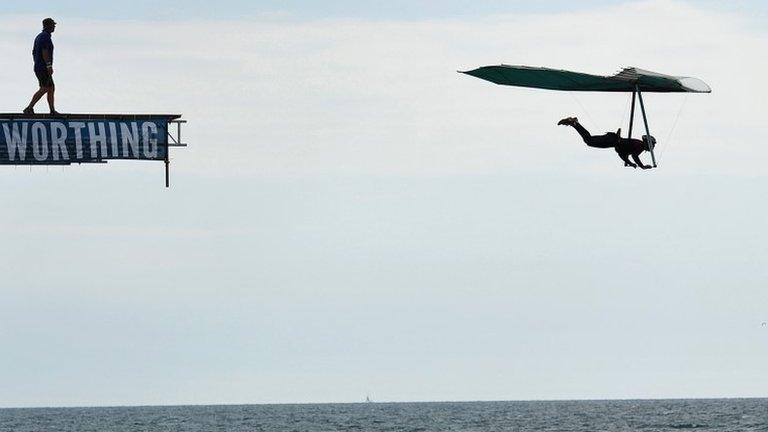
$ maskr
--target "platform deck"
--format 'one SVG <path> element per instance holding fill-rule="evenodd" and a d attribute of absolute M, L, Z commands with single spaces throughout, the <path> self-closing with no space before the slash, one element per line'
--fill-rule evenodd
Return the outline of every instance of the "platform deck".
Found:
<path fill-rule="evenodd" d="M 62 113 L 56 116 L 46 113 L 34 114 L 12 113 L 0 113 L 0 120 L 92 120 L 104 120 L 121 121 L 140 120 L 159 119 L 176 120 L 182 117 L 180 114 L 105 114 L 83 113 Z"/>

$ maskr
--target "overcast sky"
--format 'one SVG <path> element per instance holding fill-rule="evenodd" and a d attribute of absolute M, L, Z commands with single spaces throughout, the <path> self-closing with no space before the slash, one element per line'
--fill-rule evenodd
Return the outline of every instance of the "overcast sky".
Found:
<path fill-rule="evenodd" d="M 381 401 L 768 396 L 768 320 L 765 144 L 763 140 L 768 93 L 761 84 L 768 72 L 765 2 L 603 1 L 581 2 L 435 2 L 339 2 L 275 1 L 163 2 L 148 10 L 141 2 L 5 2 L 0 19 L 0 112 L 20 112 L 36 88 L 29 50 L 44 16 L 55 17 L 57 107 L 60 112 L 183 112 L 189 148 L 173 150 L 170 190 L 164 189 L 162 163 L 120 162 L 99 166 L 0 169 L 4 203 L 0 216 L 0 406 L 40 406 L 361 401 L 367 394 Z M 454 71 L 498 63 L 540 65 L 610 75 L 626 65 L 704 79 L 714 90 L 710 95 L 646 95 L 652 131 L 659 141 L 659 169 L 643 172 L 625 167 L 612 150 L 587 149 L 572 129 L 555 125 L 560 118 L 575 115 L 596 134 L 627 126 L 629 96 L 563 93 L 500 87 Z"/>

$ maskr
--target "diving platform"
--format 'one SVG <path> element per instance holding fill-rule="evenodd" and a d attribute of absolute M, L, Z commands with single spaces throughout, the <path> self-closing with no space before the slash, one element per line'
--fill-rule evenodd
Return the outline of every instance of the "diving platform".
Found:
<path fill-rule="evenodd" d="M 0 113 L 0 120 L 37 119 L 46 120 L 107 120 L 120 121 L 143 120 L 148 120 L 160 118 L 164 118 L 170 120 L 180 119 L 183 115 L 179 114 L 98 114 L 76 113 L 62 113 L 55 115 L 44 113 L 29 114 L 11 113 Z"/>
<path fill-rule="evenodd" d="M 0 113 L 0 165 L 65 165 L 89 163 L 106 163 L 110 160 L 138 160 L 161 161 L 165 163 L 165 185 L 170 186 L 170 147 L 187 147 L 181 138 L 182 125 L 186 123 L 181 114 L 104 114 L 86 113 L 38 114 Z"/>

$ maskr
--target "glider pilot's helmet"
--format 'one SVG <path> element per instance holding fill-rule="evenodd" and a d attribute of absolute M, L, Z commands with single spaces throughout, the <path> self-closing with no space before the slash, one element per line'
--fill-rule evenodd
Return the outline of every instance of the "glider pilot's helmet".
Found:
<path fill-rule="evenodd" d="M 642 140 L 648 149 L 650 150 L 654 148 L 656 144 L 656 139 L 652 136 L 646 135 L 642 135 Z"/>

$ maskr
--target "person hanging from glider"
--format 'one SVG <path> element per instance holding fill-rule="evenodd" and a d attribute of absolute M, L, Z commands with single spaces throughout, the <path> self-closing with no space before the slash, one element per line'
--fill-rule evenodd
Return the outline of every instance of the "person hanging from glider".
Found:
<path fill-rule="evenodd" d="M 627 167 L 649 169 L 653 166 L 643 164 L 639 157 L 640 153 L 644 151 L 651 151 L 656 142 L 652 136 L 649 141 L 647 135 L 644 135 L 642 140 L 621 137 L 621 127 L 615 133 L 609 132 L 603 135 L 591 135 L 586 128 L 579 123 L 578 118 L 574 117 L 568 117 L 559 121 L 557 125 L 571 126 L 576 130 L 588 146 L 598 148 L 614 148 Z M 632 163 L 629 159 L 630 155 L 635 163 Z"/>
<path fill-rule="evenodd" d="M 628 66 L 613 76 L 604 76 L 551 68 L 520 65 L 503 65 L 484 66 L 471 70 L 458 72 L 469 75 L 500 85 L 572 92 L 596 92 L 627 93 L 631 94 L 631 108 L 628 138 L 621 138 L 621 129 L 615 132 L 593 137 L 573 116 L 562 120 L 557 124 L 575 127 L 588 146 L 599 148 L 614 148 L 626 166 L 646 168 L 657 167 L 656 157 L 654 153 L 655 141 L 649 130 L 648 119 L 642 93 L 711 93 L 711 88 L 699 78 L 668 75 Z M 642 140 L 632 139 L 635 114 L 635 100 L 639 101 L 645 133 Z M 644 151 L 649 151 L 653 166 L 644 165 L 638 156 Z M 635 163 L 629 160 L 630 155 Z"/>

